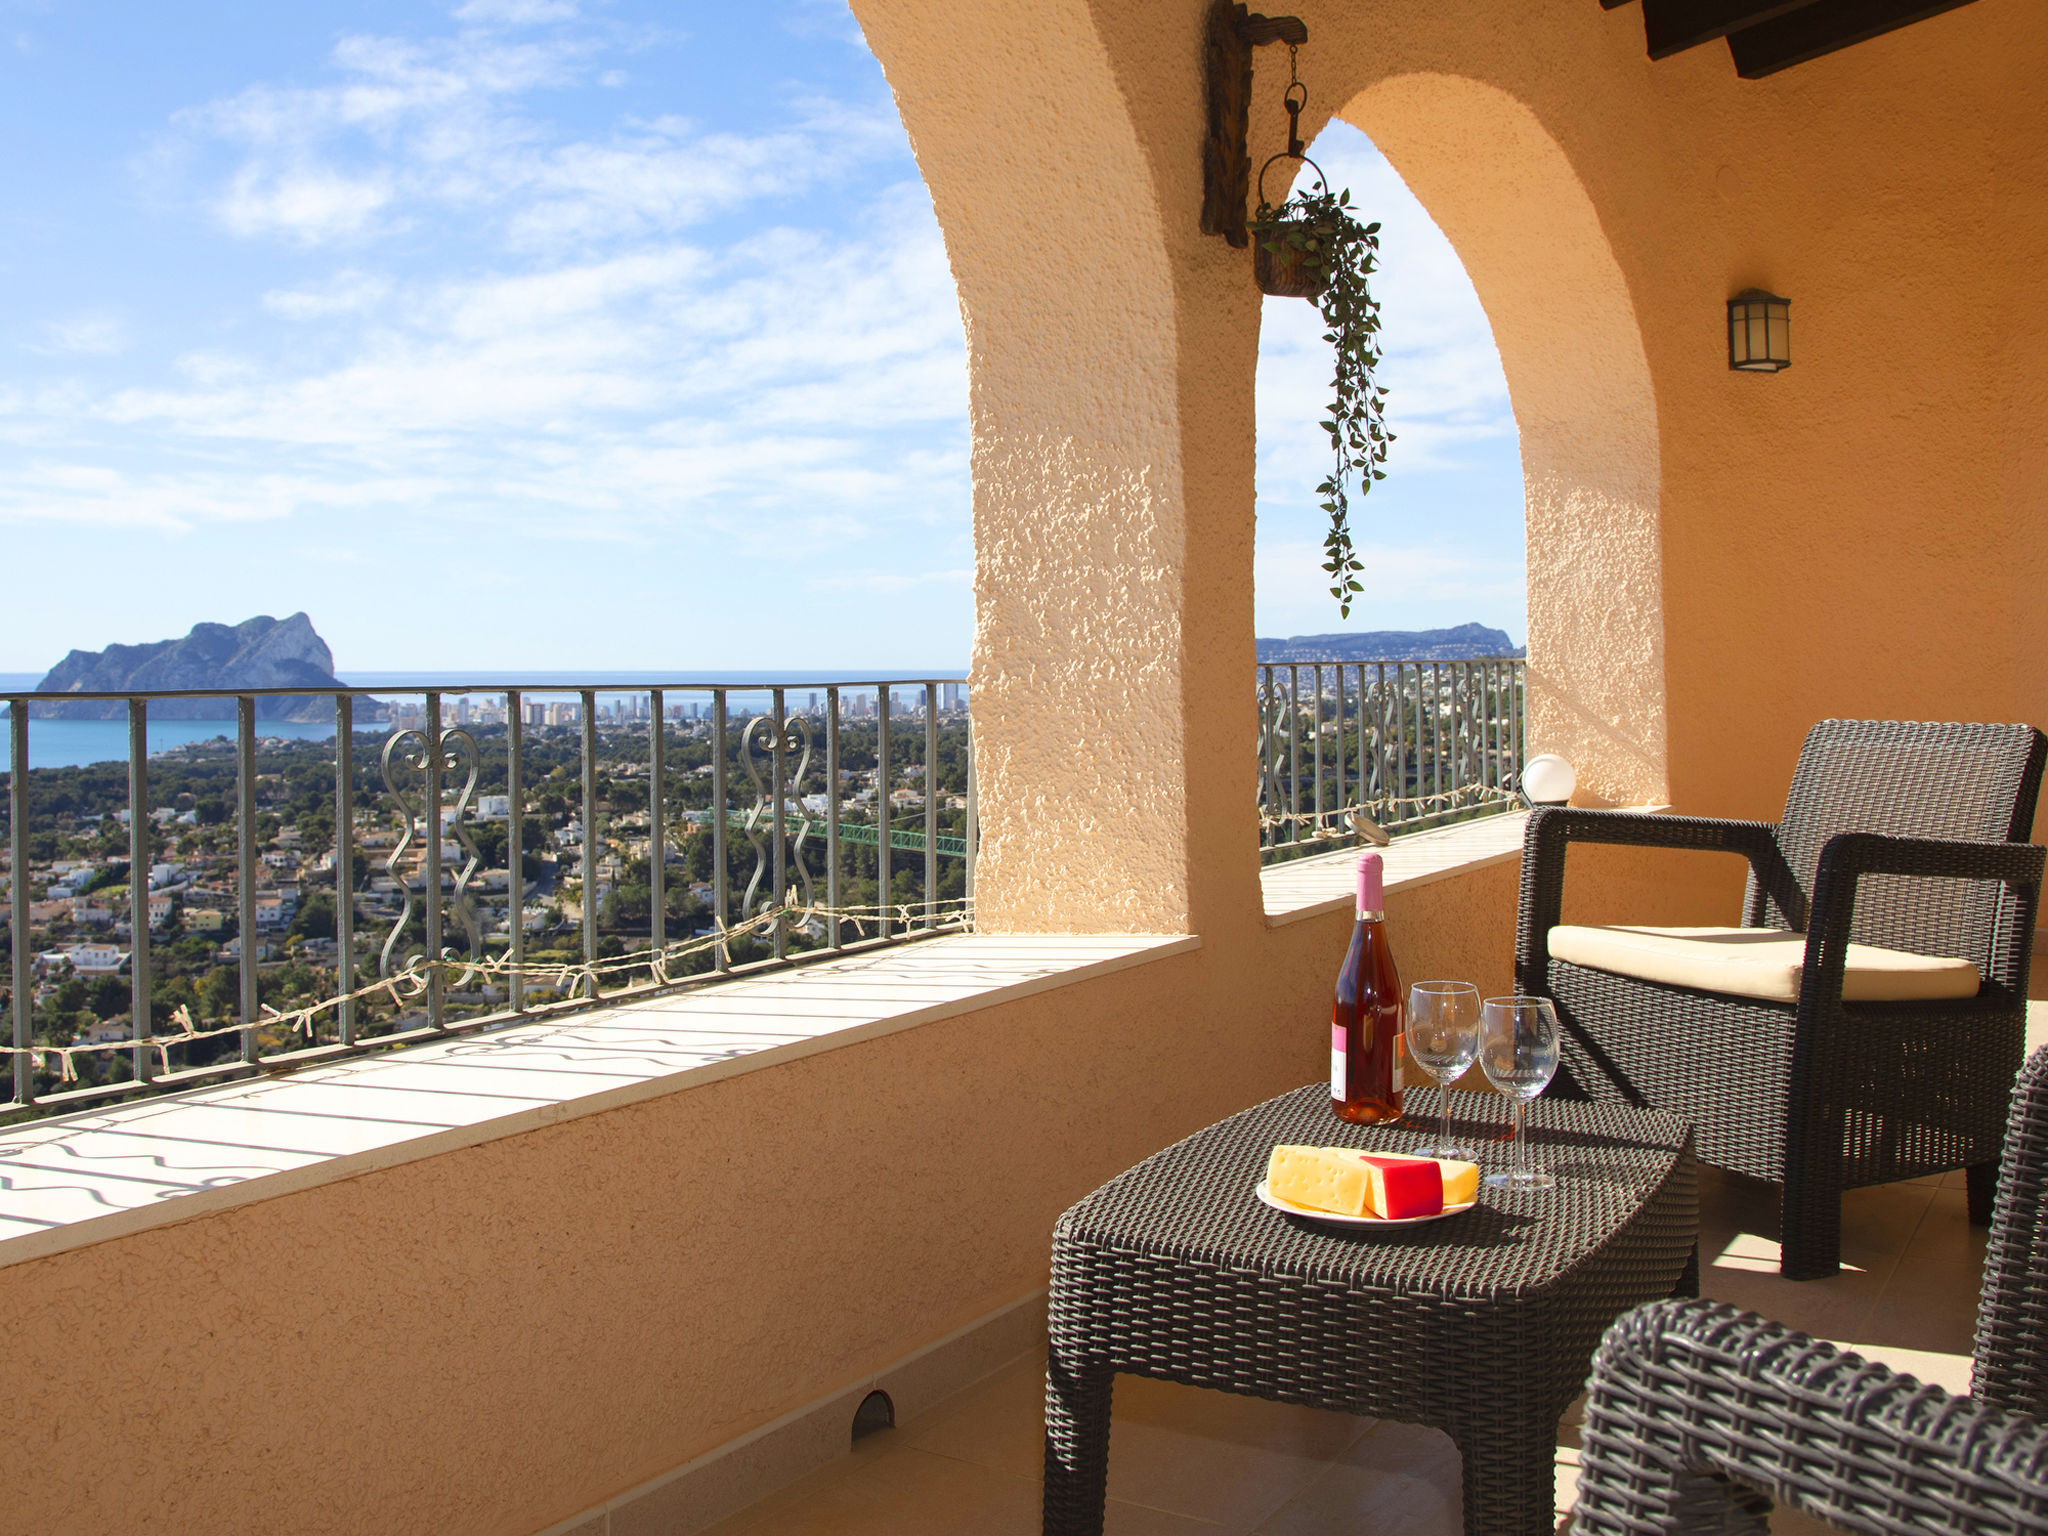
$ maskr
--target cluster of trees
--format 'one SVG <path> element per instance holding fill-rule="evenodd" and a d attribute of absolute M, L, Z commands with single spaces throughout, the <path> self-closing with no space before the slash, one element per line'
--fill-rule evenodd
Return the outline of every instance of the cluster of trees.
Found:
<path fill-rule="evenodd" d="M 727 827 L 725 869 L 715 870 L 711 829 L 684 814 L 711 810 L 714 742 L 704 723 L 665 725 L 666 790 L 662 815 L 673 856 L 665 871 L 666 930 L 674 938 L 709 928 L 715 907 L 690 891 L 724 877 L 734 921 L 754 867 L 754 849 L 738 825 Z M 129 833 L 114 814 L 129 807 L 125 763 L 31 770 L 26 834 L 31 864 L 86 856 L 105 863 L 91 887 L 102 890 L 128 881 Z M 151 761 L 150 805 L 191 813 L 190 821 L 152 832 L 152 856 L 233 869 L 238 798 L 234 754 L 225 743 Z M 555 879 L 578 861 L 578 851 L 558 846 L 560 832 L 584 808 L 580 732 L 572 727 L 527 731 L 521 764 L 526 803 L 519 863 L 521 883 L 541 881 L 559 907 L 578 900 L 578 887 Z M 255 843 L 269 849 L 287 825 L 308 868 L 334 844 L 335 760 L 331 742 L 291 741 L 258 749 Z M 182 911 L 152 944 L 152 1018 L 161 1033 L 181 1005 L 207 1028 L 239 1017 L 240 967 L 218 960 L 220 946 L 237 935 L 232 908 L 218 929 L 187 931 Z M 257 981 L 261 1001 L 283 1010 L 332 995 L 342 986 L 333 968 L 306 958 L 303 941 L 334 939 L 339 895 L 302 873 L 300 905 L 281 941 L 284 958 L 260 966 Z M 594 775 L 601 857 L 606 833 L 620 843 L 647 831 L 611 831 L 612 823 L 648 812 L 647 726 L 601 729 Z M 64 981 L 34 1009 L 36 1039 L 70 1045 L 100 1020 L 128 1016 L 131 982 L 125 976 Z M 968 784 L 966 721 L 943 721 L 929 780 L 902 771 L 922 762 L 926 737 L 921 723 L 898 721 L 891 740 L 891 783 L 877 786 L 878 801 L 903 782 L 943 797 L 964 795 Z M 651 928 L 649 863 L 632 857 L 598 912 L 597 952 L 613 957 L 644 945 Z M 359 732 L 353 744 L 352 798 L 373 822 L 399 823 L 382 778 L 383 732 Z M 868 908 L 879 901 L 877 849 L 848 841 L 841 846 L 840 904 Z M 477 795 L 505 793 L 507 734 L 503 727 L 471 727 L 480 758 Z M 870 719 L 841 725 L 839 766 L 858 777 L 877 767 L 877 725 Z M 744 718 L 729 723 L 725 749 L 728 811 L 745 812 L 754 791 L 743 760 Z M 581 960 L 583 935 L 573 924 L 557 923 L 531 940 L 527 953 L 534 959 Z M 922 853 L 897 849 L 888 899 L 912 905 L 924 900 Z M 844 793 L 859 779 L 827 784 L 823 725 L 813 720 L 814 751 L 793 796 Z M 466 827 L 486 869 L 506 867 L 510 826 L 495 819 Z M 128 1053 L 112 1051 L 78 1061 L 86 1081 L 119 1082 L 130 1076 Z M 821 817 L 800 852 L 821 902 L 827 886 Z M 382 931 L 358 922 L 357 986 L 373 978 Z M 200 1066 L 237 1050 L 233 1036 L 183 1047 L 181 1065 Z M 964 861 L 942 856 L 936 895 L 944 901 L 964 891 Z M 359 849 L 353 867 L 358 891 L 385 871 L 381 850 Z M 767 953 L 767 945 L 737 938 L 730 947 L 740 963 Z M 939 813 L 941 836 L 963 836 L 963 812 Z M 897 814 L 897 827 L 922 832 L 922 809 Z M 0 942 L 0 988 L 11 994 L 8 947 Z M 846 824 L 874 823 L 871 811 L 847 813 Z M 0 795 L 0 838 L 8 835 L 5 797 Z M 417 775 L 408 769 L 403 789 L 417 797 Z M 708 953 L 682 969 L 709 969 Z"/>

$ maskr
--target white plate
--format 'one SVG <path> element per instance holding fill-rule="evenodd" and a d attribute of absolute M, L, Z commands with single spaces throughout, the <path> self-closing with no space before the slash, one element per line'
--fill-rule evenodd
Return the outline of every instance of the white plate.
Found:
<path fill-rule="evenodd" d="M 1448 1207 L 1436 1214 L 1405 1218 L 1383 1218 L 1372 1216 L 1353 1216 L 1301 1207 L 1285 1201 L 1271 1194 L 1267 1182 L 1262 1179 L 1255 1187 L 1255 1194 L 1262 1203 L 1281 1212 L 1336 1226 L 1366 1229 L 1398 1228 L 1431 1222 L 1468 1211 L 1479 1202 L 1474 1201 Z"/>

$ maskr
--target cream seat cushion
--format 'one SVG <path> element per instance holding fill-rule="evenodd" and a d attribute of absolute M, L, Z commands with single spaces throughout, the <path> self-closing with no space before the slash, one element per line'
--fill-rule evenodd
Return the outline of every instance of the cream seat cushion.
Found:
<path fill-rule="evenodd" d="M 1589 968 L 1694 989 L 1781 1002 L 1798 1001 L 1806 935 L 1783 930 L 1724 927 L 1671 928 L 1561 925 L 1549 930 L 1551 957 Z M 1848 946 L 1842 997 L 1849 1002 L 1914 1001 L 1967 998 L 1978 994 L 1981 979 L 1977 968 L 1966 960 L 1922 955 L 1853 943 Z"/>

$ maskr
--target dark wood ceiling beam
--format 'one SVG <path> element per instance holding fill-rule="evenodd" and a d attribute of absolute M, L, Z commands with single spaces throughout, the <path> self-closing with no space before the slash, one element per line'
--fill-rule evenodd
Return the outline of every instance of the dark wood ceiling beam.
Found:
<path fill-rule="evenodd" d="M 1799 10 L 1815 0 L 1642 0 L 1645 36 L 1649 57 L 1655 61 Z"/>
<path fill-rule="evenodd" d="M 1740 78 L 1757 79 L 1959 7 L 1971 0 L 1813 0 L 1808 4 L 1784 15 L 1728 34 L 1728 45 Z"/>

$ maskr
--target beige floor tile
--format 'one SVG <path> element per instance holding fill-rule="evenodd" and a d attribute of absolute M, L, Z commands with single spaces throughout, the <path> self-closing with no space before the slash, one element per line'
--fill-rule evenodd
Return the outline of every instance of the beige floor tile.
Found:
<path fill-rule="evenodd" d="M 1037 1483 L 991 1469 L 895 1444 L 867 1446 L 891 1438 L 893 1431 L 876 1434 L 842 1462 L 804 1480 L 711 1530 L 717 1536 L 1028 1536 L 1040 1529 L 1042 1494 Z"/>
<path fill-rule="evenodd" d="M 1904 1255 L 1855 1338 L 1858 1342 L 1967 1355 L 1970 1351 L 1980 1290 L 1987 1232 L 1968 1223 L 1966 1194 L 1963 1190 L 1937 1189 Z"/>
<path fill-rule="evenodd" d="M 908 1446 L 1035 1479 L 1042 1476 L 1045 1365 L 1042 1358 L 1022 1360 L 943 1403 L 898 1432 Z"/>
<path fill-rule="evenodd" d="M 1831 1278 L 1801 1282 L 1784 1280 L 1776 1271 L 1776 1200 L 1769 1187 L 1714 1170 L 1702 1170 L 1702 1293 L 1824 1338 L 1860 1338 L 1860 1332 L 1896 1270 L 1938 1189 L 1926 1185 L 1898 1184 L 1852 1191 L 1843 1197 L 1843 1270 Z"/>
<path fill-rule="evenodd" d="M 1218 1536 L 1227 1528 L 1189 1517 L 1110 1499 L 1105 1510 L 1105 1536 Z M 1030 1536 L 1037 1536 L 1042 1527 L 1033 1525 Z"/>
<path fill-rule="evenodd" d="M 1381 1421 L 1305 1488 L 1257 1527 L 1259 1536 L 1326 1536 L 1330 1533 L 1368 1531 L 1377 1536 L 1458 1536 L 1463 1530 L 1461 1457 L 1452 1441 L 1443 1433 L 1420 1426 Z"/>
<path fill-rule="evenodd" d="M 1372 1426 L 1370 1420 L 1137 1378 L 1118 1377 L 1113 1408 L 1109 1491 L 1113 1498 L 1159 1510 L 1196 1517 L 1238 1531 L 1248 1531 L 1312 1483 L 1330 1461 L 1342 1455 Z"/>

